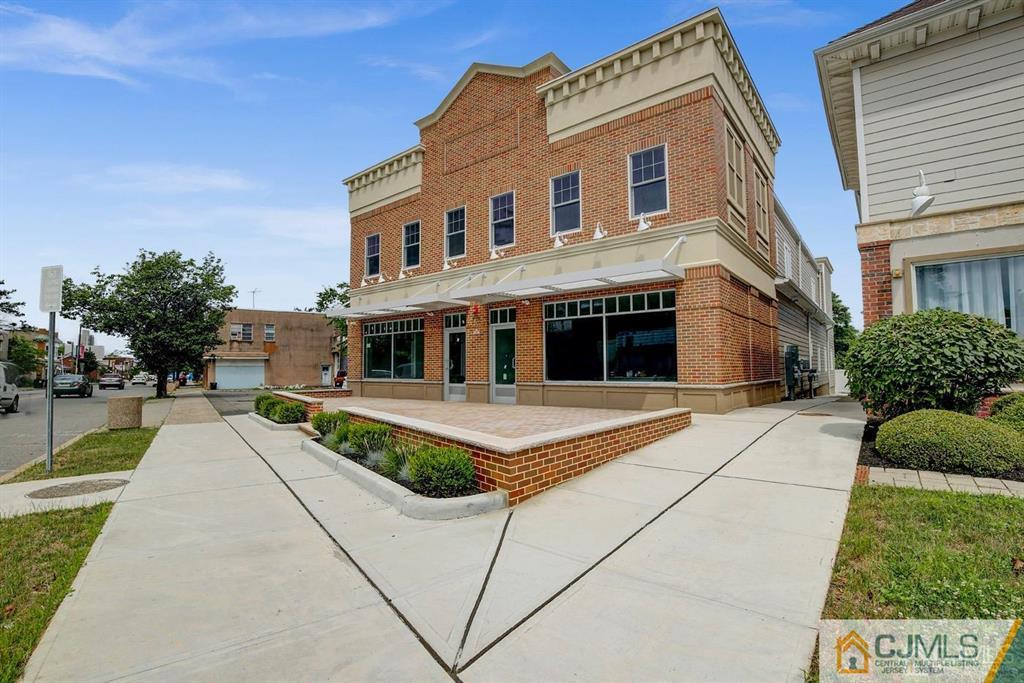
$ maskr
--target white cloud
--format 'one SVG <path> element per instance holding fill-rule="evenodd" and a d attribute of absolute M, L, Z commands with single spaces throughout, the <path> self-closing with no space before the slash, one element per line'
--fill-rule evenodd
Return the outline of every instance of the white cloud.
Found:
<path fill-rule="evenodd" d="M 433 65 L 425 63 L 396 59 L 388 57 L 372 57 L 363 61 L 369 66 L 380 67 L 402 70 L 419 79 L 430 82 L 446 82 L 448 79 L 443 70 Z"/>
<path fill-rule="evenodd" d="M 468 50 L 491 42 L 501 34 L 498 28 L 492 28 L 487 30 L 476 33 L 460 41 L 454 43 L 448 48 L 452 51 L 455 52 Z"/>
<path fill-rule="evenodd" d="M 130 192 L 176 194 L 210 191 L 237 191 L 253 189 L 259 186 L 236 170 L 211 168 L 198 165 L 189 165 L 150 163 L 139 163 L 113 166 L 105 169 L 98 173 L 79 176 L 78 180 L 96 189 L 119 192 Z"/>
<path fill-rule="evenodd" d="M 195 55 L 205 49 L 256 40 L 324 36 L 358 31 L 382 26 L 433 11 L 439 4 L 435 2 L 347 3 L 328 4 L 296 1 L 286 4 L 259 3 L 245 6 L 231 2 L 185 3 L 150 3 L 138 5 L 111 25 L 100 26 L 0 1 L 0 67 L 106 79 L 133 86 L 143 85 L 147 76 L 157 74 L 216 84 L 231 88 L 239 87 L 239 80 L 226 73 L 216 61 Z"/>

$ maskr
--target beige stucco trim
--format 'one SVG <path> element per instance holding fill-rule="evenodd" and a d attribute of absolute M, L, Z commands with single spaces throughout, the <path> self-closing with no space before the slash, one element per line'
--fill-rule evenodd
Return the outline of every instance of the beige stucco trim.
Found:
<path fill-rule="evenodd" d="M 419 192 L 422 182 L 422 167 L 425 148 L 418 144 L 347 178 L 343 181 L 349 189 L 349 209 L 352 216 L 356 216 L 379 207 Z"/>
<path fill-rule="evenodd" d="M 521 67 L 481 63 L 473 63 L 466 71 L 459 80 L 434 111 L 414 123 L 420 130 L 431 125 L 439 119 L 473 78 L 478 74 L 484 73 L 523 78 L 546 68 L 552 68 L 562 75 L 570 70 L 568 66 L 552 52 L 550 52 Z"/>
<path fill-rule="evenodd" d="M 864 223 L 856 226 L 858 245 L 882 241 L 904 240 L 950 233 L 967 232 L 983 229 L 1024 224 L 1024 203 L 1014 202 L 967 210 L 961 210 L 931 214 L 911 218 Z"/>
<path fill-rule="evenodd" d="M 550 139 L 555 140 L 581 130 L 678 96 L 686 84 L 707 77 L 715 78 L 735 116 L 743 123 L 748 139 L 753 140 L 768 168 L 773 168 L 769 161 L 779 147 L 780 139 L 720 12 L 716 7 L 538 87 L 548 108 L 548 130 Z"/>

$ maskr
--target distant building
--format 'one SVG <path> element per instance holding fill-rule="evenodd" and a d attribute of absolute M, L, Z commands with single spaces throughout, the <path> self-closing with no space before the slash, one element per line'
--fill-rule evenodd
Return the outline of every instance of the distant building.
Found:
<path fill-rule="evenodd" d="M 306 385 L 311 386 L 329 385 L 332 381 L 336 362 L 332 340 L 336 329 L 322 313 L 274 311 L 249 309 L 233 309 L 227 313 L 225 323 L 220 332 L 223 343 L 206 354 L 204 375 L 206 386 L 216 383 L 218 389 L 236 389 L 272 386 Z"/>
<path fill-rule="evenodd" d="M 941 307 L 988 317 L 1024 335 L 1024 63 L 1024 18 L 1020 1 L 917 0 L 820 48 L 815 53 L 826 113 L 844 187 L 855 192 L 860 221 L 855 230 L 861 258 L 865 326 L 891 315 Z M 928 186 L 914 192 L 921 184 L 922 171 Z"/>
<path fill-rule="evenodd" d="M 129 356 L 113 354 L 113 355 L 103 356 L 100 362 L 110 368 L 111 371 L 124 375 L 130 374 L 136 362 L 134 358 Z"/>

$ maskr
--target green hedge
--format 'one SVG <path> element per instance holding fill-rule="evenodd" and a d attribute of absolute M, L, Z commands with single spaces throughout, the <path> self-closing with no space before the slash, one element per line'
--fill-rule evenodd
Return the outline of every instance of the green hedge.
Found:
<path fill-rule="evenodd" d="M 993 404 L 990 421 L 1012 429 L 1024 436 L 1024 393 L 1018 392 L 1000 398 Z"/>
<path fill-rule="evenodd" d="M 982 397 L 998 392 L 1024 375 L 1024 341 L 1004 326 L 982 317 L 957 312 L 935 309 L 883 319 L 869 326 L 852 344 L 846 358 L 846 371 L 850 386 L 850 394 L 876 415 L 887 419 L 919 409 L 934 408 L 972 414 Z"/>
<path fill-rule="evenodd" d="M 392 480 L 405 484 L 410 480 L 408 468 L 409 461 L 423 446 L 398 441 L 391 444 L 386 450 L 378 469 L 380 473 Z"/>
<path fill-rule="evenodd" d="M 266 417 L 268 411 L 266 405 L 271 402 L 281 401 L 271 393 L 261 393 L 254 398 L 254 409 L 257 414 Z"/>
<path fill-rule="evenodd" d="M 451 447 L 424 446 L 408 457 L 408 472 L 413 488 L 423 495 L 440 498 L 467 495 L 477 492 L 472 458 L 468 452 L 462 449 Z"/>
<path fill-rule="evenodd" d="M 1024 469 L 1024 437 L 1014 431 L 991 421 L 950 411 L 925 409 L 908 413 L 892 419 L 881 426 L 876 437 L 876 447 L 879 453 L 899 467 L 955 473 L 962 473 L 986 477 L 996 477 Z"/>
<path fill-rule="evenodd" d="M 270 414 L 269 418 L 275 422 L 282 424 L 295 424 L 305 422 L 306 418 L 305 407 L 303 403 L 284 401 L 277 402 Z"/>
<path fill-rule="evenodd" d="M 347 423 L 349 419 L 348 414 L 343 411 L 337 411 L 335 412 L 323 412 L 312 415 L 311 423 L 313 429 L 323 436 L 335 433 L 342 423 Z"/>

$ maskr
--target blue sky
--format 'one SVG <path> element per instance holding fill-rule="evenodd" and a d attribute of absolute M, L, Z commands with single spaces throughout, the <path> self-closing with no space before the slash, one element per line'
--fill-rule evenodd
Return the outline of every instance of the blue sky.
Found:
<path fill-rule="evenodd" d="M 674 2 L 446 2 L 378 3 L 80 2 L 0 3 L 0 277 L 18 289 L 32 323 L 45 323 L 37 308 L 39 266 L 62 263 L 67 275 L 81 280 L 96 265 L 107 271 L 119 269 L 140 249 L 177 249 L 197 258 L 210 249 L 224 260 L 229 281 L 239 289 L 239 305 L 250 306 L 254 287 L 257 307 L 283 309 L 310 305 L 319 287 L 348 278 L 347 199 L 341 179 L 418 141 L 414 120 L 431 111 L 472 61 L 522 65 L 551 50 L 571 67 L 581 66 L 711 7 L 711 2 L 682 0 Z M 834 286 L 860 321 L 859 261 L 853 228 L 857 214 L 852 194 L 842 191 L 823 113 L 812 50 L 900 5 L 899 1 L 720 0 L 720 5 L 783 140 L 777 160 L 776 190 L 815 254 L 829 256 L 835 267 Z M 59 330 L 73 337 L 75 326 L 65 320 Z M 109 351 L 124 344 L 103 338 Z"/>

